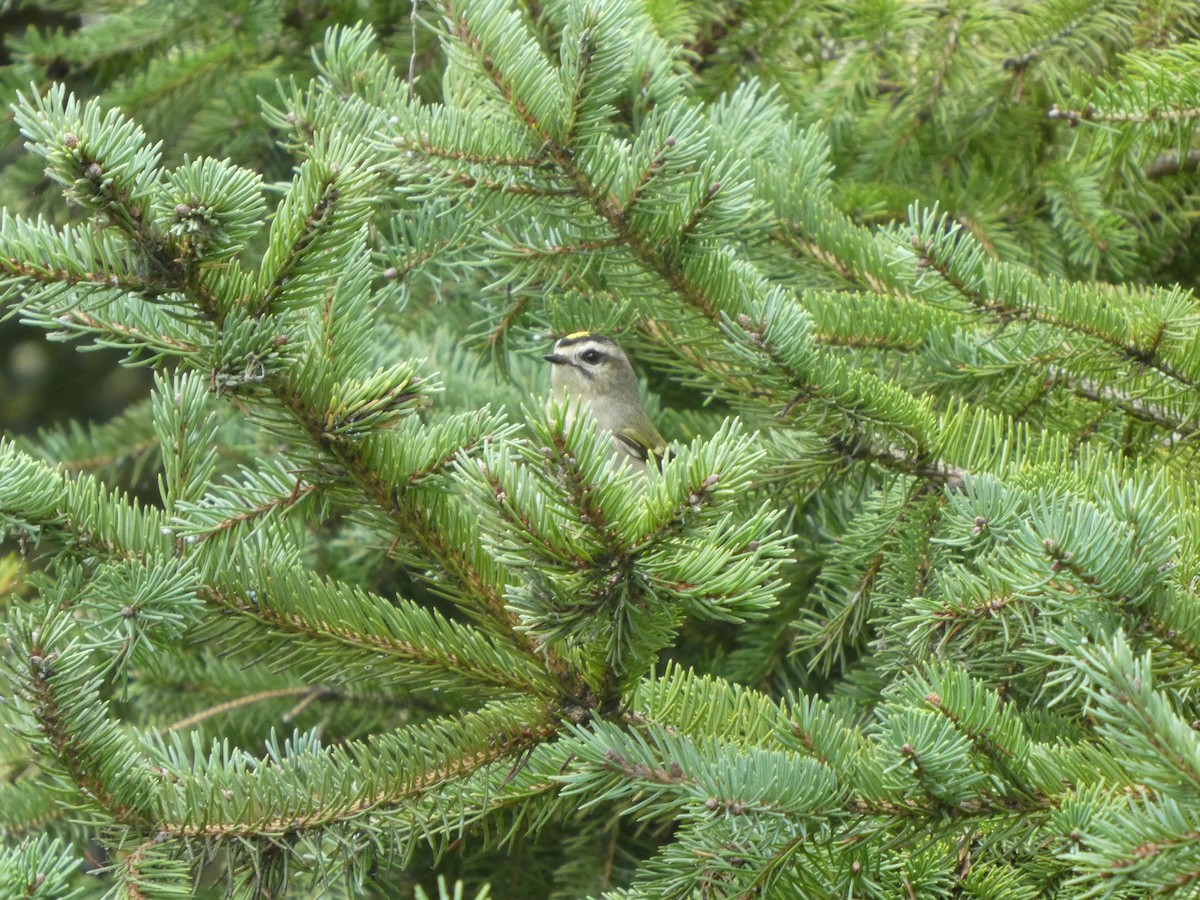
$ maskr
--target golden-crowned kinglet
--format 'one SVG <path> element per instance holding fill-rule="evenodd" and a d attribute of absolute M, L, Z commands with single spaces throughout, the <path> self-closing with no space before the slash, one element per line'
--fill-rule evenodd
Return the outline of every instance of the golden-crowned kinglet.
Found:
<path fill-rule="evenodd" d="M 612 433 L 616 455 L 638 471 L 646 471 L 648 459 L 658 465 L 670 454 L 666 443 L 646 414 L 639 396 L 637 379 L 627 356 L 613 340 L 605 336 L 588 332 L 575 332 L 557 340 L 551 353 L 544 357 L 551 365 L 551 383 L 553 399 L 559 401 L 574 400 L 590 410 L 599 428 Z"/>

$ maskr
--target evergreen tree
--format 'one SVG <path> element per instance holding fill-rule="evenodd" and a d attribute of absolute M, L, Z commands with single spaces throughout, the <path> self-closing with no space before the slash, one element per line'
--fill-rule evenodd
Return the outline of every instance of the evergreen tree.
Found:
<path fill-rule="evenodd" d="M 124 111 L 56 85 L 22 91 L 13 123 L 76 213 L 66 225 L 11 209 L 0 214 L 0 296 L 22 324 L 154 370 L 153 390 L 117 417 L 0 442 L 0 526 L 13 547 L 2 566 L 9 704 L 0 709 L 0 896 L 451 896 L 457 891 L 501 897 L 1117 897 L 1200 896 L 1200 514 L 1195 489 L 1200 351 L 1192 237 L 1200 98 L 1200 15 L 1191 3 L 840 4 L 449 0 L 414 6 L 438 58 L 397 55 L 368 25 L 331 27 L 314 53 L 316 77 L 280 80 L 261 113 L 296 169 L 283 181 L 248 159 L 171 152 Z M 612 334 L 639 363 L 650 408 L 676 456 L 645 477 L 613 464 L 609 436 L 563 406 L 547 406 L 543 355 L 554 337 L 580 329 Z M 190 44 L 151 67 L 165 81 L 194 62 Z M 103 30 L 102 51 L 119 57 L 119 30 Z M 276 6 L 228 0 L 233 16 Z"/>
<path fill-rule="evenodd" d="M 379 46 L 393 58 L 430 71 L 437 44 L 430 30 L 413 27 L 411 0 L 125 0 L 7 0 L 0 9 L 0 206 L 60 223 L 70 221 L 72 213 L 51 181 L 43 177 L 41 158 L 25 152 L 10 106 L 18 91 L 43 93 L 57 83 L 79 96 L 102 95 L 105 105 L 120 108 L 160 142 L 163 161 L 175 166 L 186 157 L 215 156 L 254 169 L 270 182 L 289 178 L 294 159 L 279 146 L 261 114 L 258 96 L 276 96 L 275 83 L 295 76 L 307 81 L 312 73 L 309 51 L 328 27 L 369 18 Z M 119 352 L 111 351 L 80 356 L 67 347 L 38 342 L 11 323 L 0 330 L 0 390 L 14 397 L 0 413 L 0 425 L 28 433 L 49 422 L 69 421 L 71 417 L 108 418 L 121 412 L 132 399 L 146 395 L 150 383 L 145 370 L 118 368 Z"/>

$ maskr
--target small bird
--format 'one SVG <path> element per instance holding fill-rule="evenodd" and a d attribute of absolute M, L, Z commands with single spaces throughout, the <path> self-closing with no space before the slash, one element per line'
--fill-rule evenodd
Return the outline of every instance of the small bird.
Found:
<path fill-rule="evenodd" d="M 603 335 L 582 331 L 569 334 L 556 342 L 551 353 L 544 357 L 551 365 L 551 384 L 553 399 L 561 401 L 575 399 L 589 408 L 599 428 L 611 432 L 616 455 L 638 471 L 644 472 L 652 459 L 657 467 L 671 454 L 666 443 L 644 410 L 638 391 L 637 379 L 627 356 L 616 342 Z"/>

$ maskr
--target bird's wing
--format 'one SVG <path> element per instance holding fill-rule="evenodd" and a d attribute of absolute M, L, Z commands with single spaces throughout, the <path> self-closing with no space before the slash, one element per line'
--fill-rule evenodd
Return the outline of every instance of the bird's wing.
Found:
<path fill-rule="evenodd" d="M 660 440 L 653 446 L 648 446 L 634 435 L 615 431 L 614 436 L 620 446 L 628 452 L 630 456 L 640 461 L 646 462 L 652 459 L 661 468 L 663 463 L 674 458 L 674 454 L 666 444 Z"/>

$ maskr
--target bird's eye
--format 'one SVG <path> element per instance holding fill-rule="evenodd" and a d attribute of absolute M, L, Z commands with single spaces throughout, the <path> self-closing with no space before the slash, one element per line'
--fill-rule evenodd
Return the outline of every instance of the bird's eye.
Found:
<path fill-rule="evenodd" d="M 595 364 L 601 359 L 601 355 L 596 349 L 590 349 L 582 353 L 580 358 L 585 362 L 589 364 Z"/>

